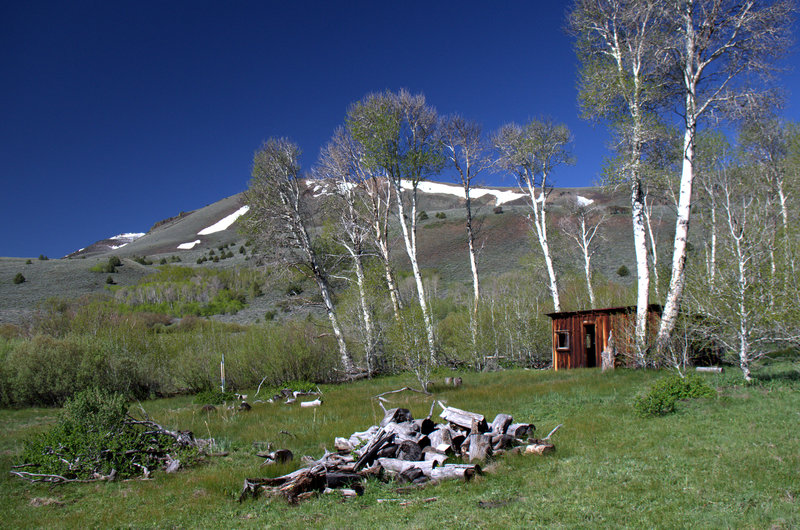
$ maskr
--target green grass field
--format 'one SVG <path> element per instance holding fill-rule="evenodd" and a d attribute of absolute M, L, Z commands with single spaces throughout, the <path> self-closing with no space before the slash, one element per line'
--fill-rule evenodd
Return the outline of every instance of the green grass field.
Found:
<path fill-rule="evenodd" d="M 397 376 L 323 388 L 325 401 L 320 408 L 309 409 L 257 402 L 249 413 L 202 412 L 189 396 L 141 403 L 154 419 L 172 427 L 193 430 L 198 437 L 213 436 L 229 456 L 210 459 L 202 465 L 171 475 L 157 474 L 153 480 L 64 485 L 53 488 L 26 483 L 8 474 L 26 437 L 45 429 L 58 412 L 52 409 L 0 410 L 3 435 L 0 441 L 0 510 L 5 528 L 49 527 L 224 528 L 263 527 L 319 528 L 448 527 L 708 527 L 787 528 L 800 526 L 800 386 L 796 363 L 783 361 L 763 369 L 758 384 L 746 387 L 735 384 L 742 378 L 734 371 L 707 379 L 718 389 L 716 398 L 682 402 L 674 415 L 643 419 L 633 413 L 632 399 L 664 374 L 656 372 L 619 370 L 604 374 L 594 369 L 557 372 L 516 370 L 484 374 L 464 373 L 464 385 L 457 389 L 433 385 L 434 396 L 452 406 L 483 413 L 491 419 L 498 412 L 512 413 L 516 421 L 533 422 L 542 437 L 560 422 L 563 426 L 553 437 L 557 450 L 553 455 L 499 457 L 483 475 L 468 483 L 453 482 L 416 488 L 370 481 L 363 496 L 345 502 L 339 495 L 322 496 L 292 507 L 282 499 L 235 501 L 245 477 L 276 476 L 297 467 L 299 462 L 278 467 L 261 467 L 253 443 L 270 441 L 299 455 L 320 456 L 336 436 L 346 436 L 379 421 L 383 414 L 372 395 L 412 384 L 412 376 Z M 409 407 L 417 418 L 427 415 L 432 397 L 408 393 L 391 395 L 392 405 Z"/>

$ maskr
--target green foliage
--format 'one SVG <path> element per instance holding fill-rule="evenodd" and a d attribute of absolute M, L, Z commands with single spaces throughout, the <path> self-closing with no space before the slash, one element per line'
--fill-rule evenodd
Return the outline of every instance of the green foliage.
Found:
<path fill-rule="evenodd" d="M 239 249 L 239 253 L 241 254 L 245 254 L 246 252 L 246 250 L 244 246 L 240 246 Z"/>
<path fill-rule="evenodd" d="M 152 265 L 153 263 L 152 261 L 148 259 L 144 256 L 133 256 L 131 259 L 136 262 L 142 265 Z"/>
<path fill-rule="evenodd" d="M 116 273 L 116 266 L 119 266 L 121 263 L 118 257 L 114 256 L 109 258 L 107 262 L 103 263 L 103 262 L 98 263 L 88 269 L 92 272 L 109 273 Z"/>
<path fill-rule="evenodd" d="M 630 271 L 627 266 L 623 265 L 622 265 L 617 269 L 616 274 L 620 277 L 627 277 L 630 275 Z"/>
<path fill-rule="evenodd" d="M 423 210 L 418 213 L 417 218 L 419 221 L 423 221 L 429 219 L 429 217 L 426 211 Z"/>
<path fill-rule="evenodd" d="M 108 475 L 114 471 L 120 479 L 142 474 L 142 466 L 152 469 L 160 465 L 158 457 L 168 452 L 175 458 L 181 458 L 185 464 L 198 455 L 196 449 L 181 448 L 170 435 L 148 433 L 148 426 L 132 424 L 127 415 L 127 406 L 122 395 L 91 388 L 80 392 L 67 401 L 57 423 L 49 431 L 26 441 L 21 460 L 27 465 L 26 469 L 35 473 L 55 474 L 70 479 L 93 479 L 97 474 Z"/>
<path fill-rule="evenodd" d="M 275 319 L 277 312 L 274 310 L 269 310 L 265 312 L 264 319 L 266 321 L 272 321 Z"/>
<path fill-rule="evenodd" d="M 14 276 L 13 280 L 13 283 L 18 285 L 19 284 L 24 283 L 26 280 L 22 273 L 18 273 Z"/>
<path fill-rule="evenodd" d="M 686 399 L 715 397 L 716 393 L 703 377 L 696 374 L 690 373 L 683 376 L 676 374 L 672 374 L 654 383 L 647 393 L 637 397 L 634 401 L 634 408 L 640 416 L 660 416 L 674 412 L 677 401 Z"/>
<path fill-rule="evenodd" d="M 115 284 L 114 278 L 113 277 L 109 275 L 106 279 L 106 284 L 113 285 Z"/>
<path fill-rule="evenodd" d="M 32 260 L 31 259 L 27 259 L 25 263 L 27 265 L 28 265 L 32 264 Z"/>
<path fill-rule="evenodd" d="M 46 255 L 42 254 L 40 254 L 38 258 L 40 260 L 49 260 L 49 259 Z"/>
<path fill-rule="evenodd" d="M 162 257 L 159 261 L 160 266 L 161 265 L 165 265 L 167 264 L 167 260 L 166 257 Z"/>
<path fill-rule="evenodd" d="M 447 217 L 445 213 L 443 212 L 438 212 L 434 215 L 438 219 L 444 219 Z"/>

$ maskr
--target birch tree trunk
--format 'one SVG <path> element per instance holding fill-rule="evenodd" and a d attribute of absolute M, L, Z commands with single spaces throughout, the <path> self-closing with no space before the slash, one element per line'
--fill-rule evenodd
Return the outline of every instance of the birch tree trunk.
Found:
<path fill-rule="evenodd" d="M 402 181 L 396 180 L 395 191 L 398 196 L 396 201 L 398 217 L 406 250 L 411 266 L 416 285 L 417 293 L 425 327 L 431 363 L 435 363 L 436 359 L 435 350 L 435 338 L 433 325 L 425 293 L 425 289 L 417 257 L 416 233 L 417 217 L 417 183 L 412 183 L 410 212 L 406 210 L 405 203 L 402 193 Z"/>

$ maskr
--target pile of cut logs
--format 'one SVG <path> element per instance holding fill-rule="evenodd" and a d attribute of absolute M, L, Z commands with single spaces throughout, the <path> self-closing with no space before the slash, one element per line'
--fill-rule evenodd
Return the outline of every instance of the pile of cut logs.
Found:
<path fill-rule="evenodd" d="M 480 464 L 495 455 L 511 452 L 522 452 L 542 455 L 555 449 L 549 438 L 542 440 L 530 438 L 535 428 L 533 424 L 515 423 L 510 415 L 500 414 L 489 424 L 483 415 L 443 405 L 439 402 L 442 409 L 440 416 L 446 422 L 435 424 L 429 417 L 414 420 L 409 410 L 401 408 L 387 410 L 381 422 L 365 431 L 353 433 L 349 438 L 336 438 L 334 444 L 335 452 L 326 452 L 318 461 L 306 458 L 307 466 L 278 478 L 246 478 L 239 501 L 249 497 L 283 495 L 293 504 L 321 492 L 329 493 L 339 490 L 343 496 L 354 496 L 363 492 L 362 480 L 368 477 L 392 478 L 402 483 L 420 484 L 453 479 L 468 480 L 481 472 Z M 450 457 L 459 457 L 468 463 L 445 463 Z"/>

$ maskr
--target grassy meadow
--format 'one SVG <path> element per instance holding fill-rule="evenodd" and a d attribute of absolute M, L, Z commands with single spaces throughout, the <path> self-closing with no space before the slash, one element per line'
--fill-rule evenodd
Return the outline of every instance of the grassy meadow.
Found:
<path fill-rule="evenodd" d="M 388 395 L 392 405 L 410 408 L 417 418 L 427 415 L 433 398 L 492 417 L 499 412 L 511 413 L 516 421 L 533 422 L 542 437 L 558 424 L 564 425 L 553 437 L 557 450 L 553 455 L 500 457 L 488 466 L 485 474 L 468 483 L 454 482 L 415 488 L 374 481 L 367 484 L 364 495 L 346 502 L 339 494 L 321 496 L 292 507 L 282 499 L 259 499 L 236 503 L 243 478 L 280 475 L 299 466 L 299 455 L 319 457 L 336 437 L 365 429 L 383 417 L 374 395 L 415 383 L 413 375 L 404 374 L 341 385 L 322 385 L 324 405 L 309 410 L 281 404 L 255 403 L 251 412 L 203 412 L 190 396 L 133 403 L 130 411 L 139 414 L 140 406 L 165 426 L 193 430 L 197 437 L 215 437 L 218 450 L 230 453 L 171 475 L 157 473 L 153 479 L 57 486 L 32 485 L 9 475 L 27 437 L 43 431 L 57 417 L 58 409 L 29 408 L 0 410 L 3 435 L 0 439 L 0 506 L 4 527 L 158 527 L 201 528 L 288 527 L 292 528 L 459 527 L 705 527 L 788 528 L 800 525 L 800 385 L 795 359 L 776 361 L 758 371 L 758 383 L 743 387 L 737 371 L 705 377 L 717 390 L 717 397 L 681 402 L 675 414 L 645 419 L 633 413 L 633 398 L 646 390 L 664 372 L 619 370 L 607 373 L 589 369 L 556 372 L 515 369 L 490 373 L 459 373 L 465 381 L 460 389 L 433 384 L 433 397 L 409 392 Z M 263 468 L 255 453 L 268 442 L 296 453 L 295 463 Z M 439 371 L 433 380 L 440 383 L 449 372 Z"/>

